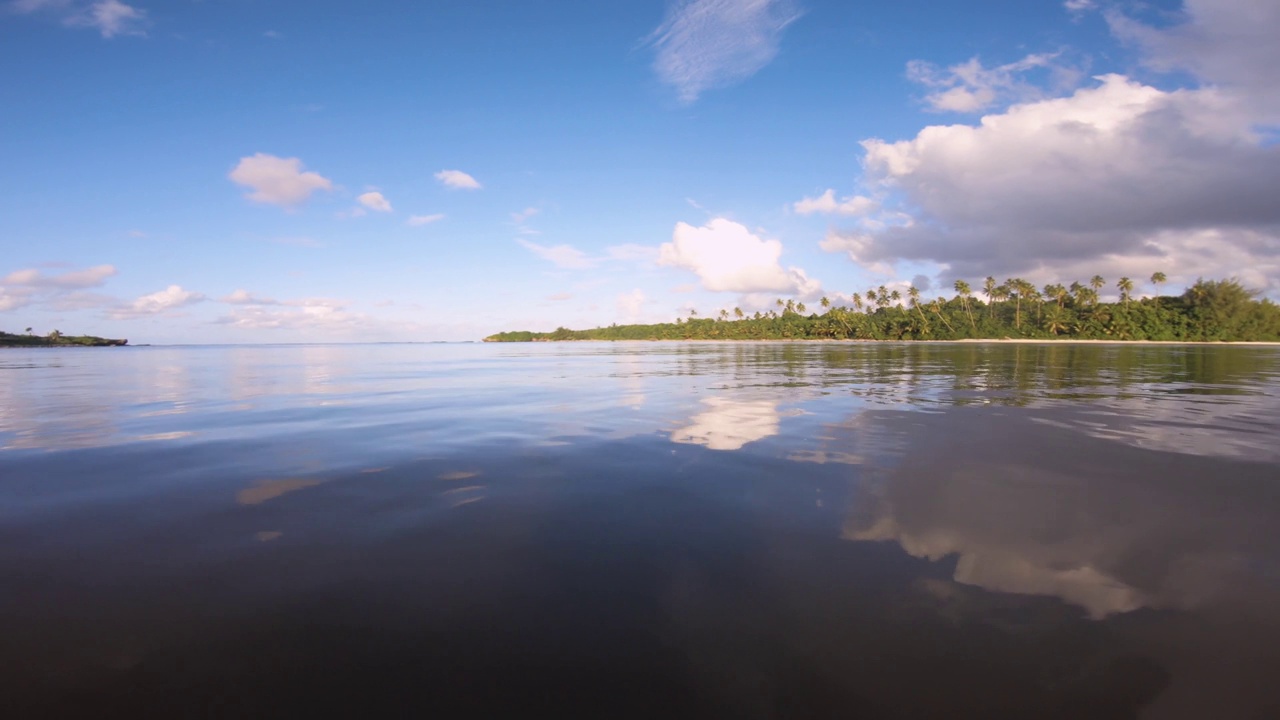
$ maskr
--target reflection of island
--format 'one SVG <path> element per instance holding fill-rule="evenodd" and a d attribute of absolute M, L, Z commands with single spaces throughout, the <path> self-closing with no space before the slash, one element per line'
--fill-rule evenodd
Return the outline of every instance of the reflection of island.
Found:
<path fill-rule="evenodd" d="M 777 401 L 741 401 L 712 396 L 703 401 L 708 409 L 692 418 L 690 424 L 672 433 L 671 440 L 677 443 L 702 445 L 714 450 L 739 450 L 748 443 L 779 434 L 780 418 Z"/>

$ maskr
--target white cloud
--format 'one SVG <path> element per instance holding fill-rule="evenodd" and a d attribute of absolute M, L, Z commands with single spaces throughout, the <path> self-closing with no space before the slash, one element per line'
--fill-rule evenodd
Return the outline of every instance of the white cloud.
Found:
<path fill-rule="evenodd" d="M 428 215 L 418 215 L 410 216 L 406 221 L 406 225 L 417 227 L 434 223 L 443 220 L 446 216 L 443 214 L 432 214 Z"/>
<path fill-rule="evenodd" d="M 116 308 L 109 313 L 113 318 L 120 319 L 159 314 L 200 302 L 206 299 L 202 294 L 185 290 L 181 286 L 171 285 L 166 289 L 137 298 L 127 305 Z"/>
<path fill-rule="evenodd" d="M 100 286 L 109 278 L 119 273 L 113 265 L 100 265 L 83 270 L 48 276 L 35 269 L 26 269 L 13 272 L 0 280 L 0 286 L 19 286 L 31 288 L 66 289 L 81 289 Z"/>
<path fill-rule="evenodd" d="M 1096 0 L 1065 0 L 1063 5 L 1066 10 L 1073 13 L 1081 13 L 1095 9 L 1097 6 Z"/>
<path fill-rule="evenodd" d="M 248 305 L 235 308 L 231 313 L 218 319 L 217 323 L 244 329 L 265 330 L 352 331 L 369 329 L 372 320 L 366 315 L 347 311 L 341 302 L 326 299 L 287 300 L 276 304 L 288 307 L 265 307 L 261 305 Z"/>
<path fill-rule="evenodd" d="M 331 181 L 315 172 L 303 171 L 302 161 L 297 158 L 283 158 L 263 153 L 257 153 L 252 156 L 242 158 L 228 176 L 234 182 L 252 189 L 247 196 L 250 200 L 287 207 L 295 206 L 304 202 L 316 191 L 333 189 Z"/>
<path fill-rule="evenodd" d="M 820 196 L 816 198 L 805 198 L 793 204 L 793 208 L 796 213 L 804 215 L 816 213 L 834 213 L 853 216 L 863 216 L 879 210 L 879 203 L 869 198 L 862 196 L 849 196 L 837 202 L 834 189 L 828 189 Z"/>
<path fill-rule="evenodd" d="M 655 247 L 629 243 L 606 248 L 606 259 L 623 262 L 646 263 L 655 263 L 659 256 L 659 249 Z"/>
<path fill-rule="evenodd" d="M 435 178 L 448 187 L 458 189 L 465 189 L 474 190 L 481 189 L 482 185 L 472 176 L 464 172 L 457 170 L 443 170 L 435 174 Z"/>
<path fill-rule="evenodd" d="M 380 192 L 375 191 L 371 191 L 358 196 L 357 201 L 366 208 L 379 212 L 392 212 L 392 206 L 389 200 Z"/>
<path fill-rule="evenodd" d="M 522 239 L 515 240 L 524 247 L 543 259 L 551 262 L 558 267 L 565 269 L 587 269 L 596 265 L 598 260 L 590 257 L 585 253 L 568 245 L 544 246 Z"/>
<path fill-rule="evenodd" d="M 978 58 L 943 69 L 931 63 L 915 60 L 907 64 L 908 78 L 933 90 L 924 99 L 929 108 L 936 111 L 971 113 L 989 108 L 999 100 L 1010 98 L 1023 100 L 1042 97 L 1042 90 L 1037 86 L 1026 82 L 1022 76 L 1032 70 L 1046 70 L 1052 75 L 1052 85 L 1058 88 L 1068 88 L 1078 83 L 1081 72 L 1057 62 L 1059 54 L 1031 54 L 1018 61 L 993 68 L 985 68 Z"/>
<path fill-rule="evenodd" d="M 120 35 L 143 35 L 142 25 L 146 18 L 146 12 L 137 8 L 115 0 L 102 0 L 91 5 L 67 20 L 69 24 L 96 28 L 104 38 L 111 38 Z"/>
<path fill-rule="evenodd" d="M 660 79 L 675 88 L 681 102 L 692 103 L 706 90 L 731 85 L 750 77 L 770 63 L 777 55 L 782 31 L 800 15 L 791 0 L 681 0 L 672 5 L 664 22 L 649 36 L 656 53 L 654 67 Z"/>
<path fill-rule="evenodd" d="M 1114 74 L 1098 78 L 1099 84 L 1064 97 L 1019 105 L 983 118 L 979 124 L 925 127 L 914 139 L 897 142 L 864 141 L 866 181 L 900 197 L 912 210 L 913 220 L 890 227 L 833 233 L 823 244 L 826 250 L 845 252 L 864 265 L 901 259 L 945 263 L 960 277 L 1034 272 L 1037 268 L 1092 264 L 1097 272 L 1142 266 L 1151 270 L 1187 267 L 1207 275 L 1236 276 L 1244 268 L 1275 268 L 1280 254 L 1280 204 L 1275 202 L 1274 188 L 1280 187 L 1280 147 L 1263 142 L 1254 132 L 1254 117 L 1233 94 L 1212 88 L 1166 92 Z M 1276 289 L 1280 277 L 1269 270 L 1265 283 Z M 1207 232 L 1217 239 L 1217 244 L 1204 244 Z M 1243 251 L 1249 262 L 1238 266 Z"/>
<path fill-rule="evenodd" d="M 778 263 L 783 249 L 779 240 L 765 240 L 753 234 L 743 225 L 723 218 L 715 218 L 703 227 L 694 227 L 682 222 L 676 224 L 671 243 L 661 245 L 658 264 L 691 270 L 698 275 L 705 289 L 717 292 L 781 292 L 805 295 L 814 293 L 821 285 L 816 281 L 809 279 L 801 269 L 793 267 L 785 269 Z"/>

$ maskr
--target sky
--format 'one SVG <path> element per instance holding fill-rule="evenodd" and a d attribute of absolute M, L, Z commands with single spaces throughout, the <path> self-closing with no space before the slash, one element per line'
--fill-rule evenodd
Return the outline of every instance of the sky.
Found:
<path fill-rule="evenodd" d="M 1142 294 L 1157 270 L 1168 275 L 1167 294 L 1199 278 L 1236 278 L 1280 299 L 1280 24 L 1277 0 L 901 0 L 891 3 L 854 0 L 481 0 L 411 3 L 376 0 L 0 0 L 0 330 L 94 334 L 156 344 L 472 340 L 503 330 L 576 328 L 771 308 L 779 297 L 839 302 L 872 286 L 919 287 L 926 298 L 949 292 L 955 279 L 1023 277 L 1038 284 L 1131 276 Z"/>

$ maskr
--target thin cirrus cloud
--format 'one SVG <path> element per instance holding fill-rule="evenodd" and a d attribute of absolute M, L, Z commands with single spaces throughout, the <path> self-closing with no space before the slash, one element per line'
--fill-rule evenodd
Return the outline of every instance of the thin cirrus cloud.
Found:
<path fill-rule="evenodd" d="M 1043 96 L 1044 90 L 1024 79 L 1028 73 L 1038 71 L 1050 74 L 1052 89 L 1064 89 L 1078 85 L 1082 72 L 1062 62 L 1060 53 L 1029 54 L 1017 61 L 990 68 L 984 66 L 978 58 L 944 68 L 928 62 L 917 60 L 909 62 L 907 68 L 908 79 L 930 89 L 924 99 L 927 109 L 938 112 L 972 113 L 984 110 L 1002 100 L 1034 100 Z"/>
<path fill-rule="evenodd" d="M 552 263 L 562 269 L 587 269 L 593 267 L 599 263 L 599 259 L 590 257 L 585 253 L 568 245 L 544 246 L 521 238 L 517 239 L 518 243 L 539 257 Z"/>
<path fill-rule="evenodd" d="M 438 214 L 420 215 L 415 215 L 411 216 L 406 220 L 405 224 L 412 227 L 419 227 L 435 223 L 445 219 L 446 215 L 437 213 Z"/>
<path fill-rule="evenodd" d="M 95 2 L 85 2 L 78 0 L 14 0 L 9 6 L 11 10 L 20 14 L 44 13 L 58 17 L 63 24 L 69 27 L 93 28 L 104 38 L 108 39 L 123 35 L 144 36 L 148 13 L 140 8 L 115 0 L 99 0 Z"/>
<path fill-rule="evenodd" d="M 106 279 L 119 273 L 113 265 L 101 265 L 82 270 L 53 275 L 46 275 L 35 269 L 18 270 L 0 279 L 0 286 L 15 286 L 39 289 L 83 289 L 102 285 Z"/>
<path fill-rule="evenodd" d="M 285 158 L 263 153 L 242 158 L 228 176 L 232 181 L 250 189 L 246 197 L 255 202 L 275 205 L 288 208 L 297 206 L 308 200 L 314 192 L 332 190 L 332 182 L 318 173 L 304 170 L 302 161 L 298 158 Z"/>
<path fill-rule="evenodd" d="M 483 187 L 474 177 L 467 173 L 459 170 L 447 169 L 435 173 L 434 177 L 447 187 L 458 189 L 477 190 Z"/>
<path fill-rule="evenodd" d="M 654 69 L 661 81 L 673 87 L 681 103 L 692 104 L 707 90 L 733 85 L 752 76 L 772 62 L 778 53 L 782 32 L 801 15 L 793 0 L 682 0 L 671 6 L 663 23 L 650 35 L 649 40 L 656 52 Z"/>
<path fill-rule="evenodd" d="M 390 202 L 381 192 L 375 191 L 371 191 L 358 196 L 357 201 L 364 207 L 377 212 L 392 212 L 393 208 Z"/>

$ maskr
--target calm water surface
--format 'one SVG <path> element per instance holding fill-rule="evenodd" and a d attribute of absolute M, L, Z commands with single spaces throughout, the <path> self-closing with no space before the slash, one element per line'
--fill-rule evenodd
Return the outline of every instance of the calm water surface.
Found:
<path fill-rule="evenodd" d="M 1267 347 L 858 344 L 641 344 L 204 347 L 0 351 L 0 715 L 7 717 L 263 717 L 323 712 L 426 717 L 486 716 L 954 718 L 1278 718 L 1280 705 L 1280 349 Z"/>

